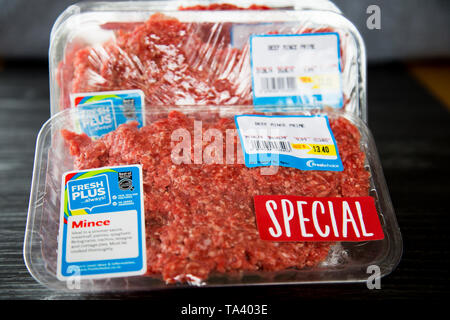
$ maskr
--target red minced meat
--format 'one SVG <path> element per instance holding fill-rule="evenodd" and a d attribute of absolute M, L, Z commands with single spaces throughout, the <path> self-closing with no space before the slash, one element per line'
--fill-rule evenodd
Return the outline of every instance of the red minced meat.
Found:
<path fill-rule="evenodd" d="M 122 125 L 98 140 L 93 141 L 85 134 L 78 134 L 65 130 L 61 132 L 68 143 L 77 169 L 86 169 L 110 166 L 141 164 L 143 168 L 143 175 L 148 275 L 161 275 L 167 283 L 206 280 L 211 273 L 234 273 L 242 271 L 273 271 L 296 268 L 314 267 L 326 258 L 332 243 L 320 242 L 274 242 L 261 240 L 256 225 L 253 200 L 254 195 L 294 195 L 316 197 L 368 196 L 369 187 L 369 173 L 364 167 L 365 156 L 360 147 L 360 135 L 357 128 L 344 118 L 330 119 L 330 123 L 344 167 L 343 172 L 329 171 L 304 171 L 293 168 L 279 167 L 275 175 L 262 175 L 259 168 L 248 168 L 240 161 L 235 161 L 231 164 L 192 164 L 174 164 L 171 157 L 172 149 L 177 142 L 172 142 L 171 137 L 173 131 L 179 128 L 187 128 L 193 137 L 194 119 L 176 111 L 171 111 L 167 117 L 156 121 L 139 129 L 136 122 Z M 214 120 L 202 124 L 203 132 L 211 128 L 220 130 L 225 138 L 226 129 L 235 129 L 234 120 L 211 115 Z M 235 137 L 236 159 L 243 159 L 239 138 Z M 203 149 L 209 144 L 203 140 Z"/>
<path fill-rule="evenodd" d="M 247 8 L 241 7 L 231 4 L 221 3 L 223 4 L 219 4 L 215 3 L 217 4 L 203 5 L 197 5 L 186 7 L 179 7 L 179 10 L 204 10 L 208 11 L 217 10 L 223 11 L 224 10 L 271 10 L 272 8 L 268 6 L 262 5 L 257 5 L 253 4 L 251 5 Z"/>
<path fill-rule="evenodd" d="M 141 89 L 145 95 L 146 103 L 153 106 L 164 105 L 243 105 L 252 104 L 252 95 L 250 53 L 248 42 L 242 49 L 232 47 L 230 36 L 231 23 L 185 23 L 157 12 L 144 23 L 105 23 L 102 28 L 115 31 L 115 38 L 100 45 L 88 46 L 75 42 L 66 48 L 65 58 L 58 65 L 56 79 L 60 89 L 60 101 L 61 109 L 70 108 L 70 93 L 77 93 L 107 91 Z M 299 28 L 298 33 L 315 33 L 332 32 L 332 29 L 325 27 L 312 29 L 305 26 Z M 341 47 L 341 66 L 344 70 L 344 55 Z"/>

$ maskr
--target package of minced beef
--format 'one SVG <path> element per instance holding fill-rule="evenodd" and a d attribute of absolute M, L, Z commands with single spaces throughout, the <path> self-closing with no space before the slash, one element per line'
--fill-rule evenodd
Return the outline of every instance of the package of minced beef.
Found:
<path fill-rule="evenodd" d="M 122 106 L 103 103 L 67 109 L 56 114 L 42 127 L 38 137 L 24 248 L 24 257 L 29 271 L 37 281 L 56 290 L 106 291 L 149 290 L 162 287 L 353 282 L 364 282 L 375 272 L 380 277 L 389 274 L 399 262 L 402 250 L 402 240 L 373 139 L 363 119 L 344 109 L 310 110 L 281 107 L 266 112 L 255 110 L 254 106 L 173 106 L 147 107 L 145 111 L 127 113 L 127 122 L 115 126 L 113 115 L 122 111 Z"/>
<path fill-rule="evenodd" d="M 364 45 L 357 30 L 329 0 L 280 1 L 209 1 L 85 2 L 71 6 L 58 19 L 52 31 L 49 54 L 52 117 L 43 126 L 38 136 L 23 256 L 29 271 L 37 281 L 52 289 L 91 292 L 142 290 L 179 286 L 210 286 L 305 283 L 362 282 L 375 273 L 379 277 L 389 274 L 399 262 L 402 251 L 402 241 L 372 136 L 365 123 L 367 119 Z"/>
<path fill-rule="evenodd" d="M 235 105 L 254 105 L 256 110 L 265 111 L 274 106 L 286 106 L 301 109 L 343 109 L 367 121 L 366 92 L 366 61 L 364 44 L 359 33 L 352 23 L 346 19 L 335 5 L 326 0 L 287 0 L 283 1 L 204 1 L 84 2 L 71 6 L 60 15 L 52 30 L 49 53 L 51 98 L 51 113 L 119 95 L 113 102 L 113 106 L 121 106 L 120 115 L 130 108 L 139 112 L 144 106 Z M 142 96 L 136 107 L 128 102 L 133 99 L 129 94 Z"/>

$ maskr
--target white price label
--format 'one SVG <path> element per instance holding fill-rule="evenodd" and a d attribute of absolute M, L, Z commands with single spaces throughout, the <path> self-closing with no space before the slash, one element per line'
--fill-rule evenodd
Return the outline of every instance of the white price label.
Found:
<path fill-rule="evenodd" d="M 326 105 L 337 108 L 342 107 L 343 101 L 341 86 L 339 37 L 337 33 L 322 33 L 318 34 L 280 35 L 253 35 L 250 40 L 251 45 L 252 78 L 254 105 L 294 105 L 318 107 Z"/>

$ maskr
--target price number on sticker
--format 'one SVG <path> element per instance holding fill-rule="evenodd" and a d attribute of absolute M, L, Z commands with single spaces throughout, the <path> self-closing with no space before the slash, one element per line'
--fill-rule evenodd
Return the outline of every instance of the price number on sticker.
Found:
<path fill-rule="evenodd" d="M 312 149 L 314 153 L 321 154 L 326 154 L 326 155 L 330 154 L 330 150 L 329 146 L 325 145 L 312 145 Z"/>
<path fill-rule="evenodd" d="M 293 149 L 304 150 L 308 150 L 307 154 L 315 155 L 336 156 L 336 149 L 334 145 L 311 144 L 310 144 L 292 144 Z"/>

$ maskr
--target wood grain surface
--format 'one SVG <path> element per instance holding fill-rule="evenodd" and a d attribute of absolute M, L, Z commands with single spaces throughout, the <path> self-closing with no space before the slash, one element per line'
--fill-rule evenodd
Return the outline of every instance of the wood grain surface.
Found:
<path fill-rule="evenodd" d="M 156 304 L 171 301 L 174 308 L 191 303 L 211 304 L 255 301 L 270 304 L 297 301 L 351 300 L 355 301 L 408 300 L 438 300 L 448 294 L 449 244 L 450 211 L 447 202 L 450 192 L 448 179 L 450 175 L 450 115 L 447 109 L 436 100 L 412 78 L 401 64 L 394 64 L 371 66 L 368 71 L 369 126 L 375 138 L 388 186 L 404 241 L 404 250 L 402 260 L 394 272 L 382 279 L 380 290 L 370 290 L 363 284 L 255 286 L 232 288 L 197 288 L 162 290 L 144 293 L 87 295 L 59 293 L 47 289 L 32 278 L 24 265 L 22 251 L 28 204 L 36 136 L 40 127 L 49 117 L 48 69 L 45 63 L 16 63 L 4 64 L 0 74 L 0 299 L 149 299 Z"/>

